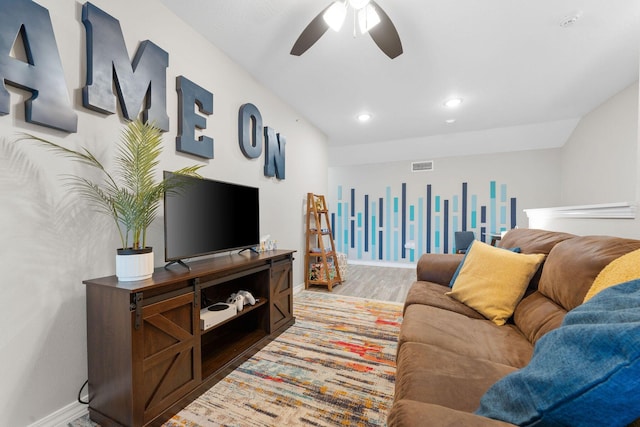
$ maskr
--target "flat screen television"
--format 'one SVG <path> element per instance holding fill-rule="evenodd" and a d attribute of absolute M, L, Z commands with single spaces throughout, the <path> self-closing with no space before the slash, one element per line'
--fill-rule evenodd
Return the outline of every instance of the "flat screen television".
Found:
<path fill-rule="evenodd" d="M 259 245 L 260 240 L 259 225 L 259 189 L 257 188 L 208 179 L 182 176 L 178 177 L 170 172 L 164 171 L 164 178 L 185 180 L 178 190 L 164 194 L 164 220 L 165 260 L 170 263 L 190 258 L 221 252 L 251 248 Z"/>

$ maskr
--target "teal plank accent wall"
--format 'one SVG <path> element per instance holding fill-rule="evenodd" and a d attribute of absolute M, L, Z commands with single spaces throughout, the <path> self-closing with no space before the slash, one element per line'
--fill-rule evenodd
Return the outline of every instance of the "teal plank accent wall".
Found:
<path fill-rule="evenodd" d="M 426 185 L 422 188 L 409 188 L 406 183 L 382 188 L 379 193 L 364 193 L 355 188 L 337 185 L 336 213 L 331 216 L 338 251 L 347 253 L 350 259 L 414 263 L 424 252 L 439 253 L 452 253 L 456 251 L 454 237 L 456 231 L 469 230 L 474 232 L 479 240 L 489 243 L 491 235 L 516 227 L 517 197 L 511 195 L 507 184 L 490 181 L 473 191 L 467 182 L 460 183 L 458 193 L 444 194 L 432 185 Z"/>

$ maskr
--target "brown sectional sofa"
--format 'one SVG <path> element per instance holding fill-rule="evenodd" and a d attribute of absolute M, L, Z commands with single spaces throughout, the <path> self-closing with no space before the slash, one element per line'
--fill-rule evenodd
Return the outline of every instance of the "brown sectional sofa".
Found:
<path fill-rule="evenodd" d="M 580 305 L 598 273 L 611 261 L 627 253 L 640 248 L 640 241 L 606 236 L 576 236 L 571 234 L 529 229 L 514 229 L 505 235 L 500 244 L 504 248 L 519 247 L 523 254 L 537 253 L 548 254 L 545 261 L 531 280 L 524 298 L 519 302 L 511 319 L 504 325 L 498 326 L 474 310 L 446 295 L 450 281 L 463 256 L 455 254 L 424 254 L 417 264 L 417 281 L 412 285 L 405 302 L 403 322 L 398 340 L 396 385 L 394 401 L 388 420 L 388 426 L 506 426 L 511 424 L 475 415 L 483 395 L 491 385 L 506 375 L 525 366 L 531 358 L 535 342 L 546 333 L 559 327 L 568 311 Z"/>

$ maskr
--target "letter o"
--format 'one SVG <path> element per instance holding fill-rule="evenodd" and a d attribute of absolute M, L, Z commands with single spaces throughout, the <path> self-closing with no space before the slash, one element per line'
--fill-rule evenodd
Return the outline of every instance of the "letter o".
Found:
<path fill-rule="evenodd" d="M 240 148 L 246 158 L 253 159 L 258 158 L 262 153 L 263 138 L 262 125 L 262 117 L 257 107 L 250 102 L 241 106 L 239 111 L 238 126 L 239 142 Z"/>

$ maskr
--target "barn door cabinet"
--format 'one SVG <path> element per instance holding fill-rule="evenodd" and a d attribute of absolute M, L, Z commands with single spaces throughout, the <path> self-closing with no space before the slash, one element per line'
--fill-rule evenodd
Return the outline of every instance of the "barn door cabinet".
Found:
<path fill-rule="evenodd" d="M 283 331 L 294 323 L 292 273 L 293 251 L 280 250 L 256 254 L 245 253 L 216 257 L 191 263 L 189 271 L 178 266 L 169 269 L 157 268 L 151 279 L 135 282 L 119 282 L 115 276 L 84 281 L 86 288 L 89 391 L 89 411 L 91 419 L 103 426 L 143 426 L 160 425 L 234 369 Z M 235 316 L 206 330 L 200 329 L 200 309 L 215 302 L 223 301 L 237 290 L 248 290 L 257 300 L 256 305 L 248 305 Z"/>

